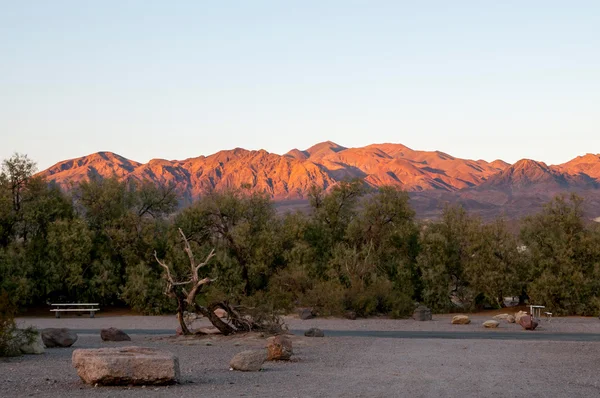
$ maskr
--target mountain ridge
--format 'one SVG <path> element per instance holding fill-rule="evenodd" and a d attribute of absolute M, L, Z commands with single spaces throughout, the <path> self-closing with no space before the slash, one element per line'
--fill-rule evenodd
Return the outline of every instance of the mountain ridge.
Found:
<path fill-rule="evenodd" d="M 118 178 L 137 181 L 150 180 L 156 183 L 173 183 L 187 201 L 193 201 L 209 190 L 220 190 L 244 186 L 254 191 L 265 192 L 276 200 L 305 199 L 311 186 L 315 185 L 327 190 L 342 180 L 357 178 L 362 179 L 366 185 L 375 188 L 385 185 L 395 186 L 414 194 L 413 197 L 441 198 L 451 194 L 476 207 L 498 206 L 520 192 L 545 196 L 551 193 L 570 190 L 597 190 L 600 186 L 600 155 L 586 154 L 563 164 L 550 166 L 531 159 L 522 159 L 512 165 L 499 159 L 493 161 L 462 159 L 440 151 L 426 151 L 414 150 L 404 145 L 391 143 L 373 144 L 362 147 L 348 148 L 327 140 L 305 150 L 293 149 L 283 155 L 274 154 L 264 150 L 249 150 L 238 148 L 220 151 L 210 155 L 178 160 L 153 159 L 143 164 L 111 152 L 103 151 L 77 158 L 61 161 L 38 174 L 68 190 L 91 176 L 103 178 L 114 176 Z"/>

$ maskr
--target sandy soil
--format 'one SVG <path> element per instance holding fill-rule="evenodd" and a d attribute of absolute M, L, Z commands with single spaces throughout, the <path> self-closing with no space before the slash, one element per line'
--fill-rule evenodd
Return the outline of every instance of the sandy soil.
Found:
<path fill-rule="evenodd" d="M 595 397 L 600 396 L 600 378 L 596 375 L 600 362 L 600 342 L 578 342 L 416 339 L 357 337 L 326 337 L 321 339 L 293 336 L 295 355 L 292 362 L 268 362 L 262 372 L 248 373 L 229 371 L 228 362 L 234 354 L 245 349 L 263 347 L 266 341 L 256 334 L 230 337 L 215 336 L 194 338 L 132 334 L 132 343 L 103 343 L 97 334 L 82 334 L 72 348 L 50 349 L 43 355 L 0 360 L 0 397 L 35 396 L 111 397 L 116 396 L 138 397 L 155 396 L 198 397 L 397 397 Z M 175 353 L 180 359 L 182 383 L 174 386 L 153 388 L 93 387 L 82 384 L 71 365 L 71 355 L 74 348 L 94 348 L 116 345 L 137 345 L 161 348 Z M 448 324 L 450 316 L 435 316 L 432 322 L 378 319 L 361 320 L 317 319 L 302 321 L 296 318 L 287 319 L 291 329 L 306 329 L 313 326 L 334 330 L 445 330 L 482 331 L 481 323 L 489 316 L 473 316 L 473 324 L 462 326 Z M 92 319 L 83 317 L 63 318 L 32 318 L 18 319 L 21 324 L 31 324 L 41 328 L 58 326 L 79 329 L 96 329 L 111 326 L 127 329 L 175 329 L 174 317 L 99 317 Z M 558 318 L 541 328 L 554 332 L 600 333 L 600 321 L 596 318 Z M 517 326 L 502 323 L 501 327 L 506 331 Z"/>

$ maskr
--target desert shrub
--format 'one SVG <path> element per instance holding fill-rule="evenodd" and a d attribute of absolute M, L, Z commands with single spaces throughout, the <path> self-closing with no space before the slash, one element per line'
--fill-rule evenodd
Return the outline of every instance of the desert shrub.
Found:
<path fill-rule="evenodd" d="M 389 280 L 381 278 L 377 278 L 368 285 L 357 283 L 346 290 L 345 295 L 345 306 L 347 310 L 353 311 L 359 316 L 364 317 L 379 314 L 388 314 L 395 318 L 399 318 L 407 316 L 413 311 L 414 307 L 413 301 L 409 295 L 394 287 Z"/>
<path fill-rule="evenodd" d="M 343 287 L 337 280 L 329 280 L 327 281 L 319 281 L 315 283 L 313 287 L 305 292 L 300 299 L 300 303 L 302 306 L 311 307 L 316 310 L 319 314 L 324 316 L 335 315 L 343 315 L 345 308 L 344 301 L 345 292 Z"/>
<path fill-rule="evenodd" d="M 16 309 L 10 300 L 7 292 L 3 292 L 0 296 L 0 357 L 9 356 L 14 356 L 19 355 L 18 347 L 15 347 L 15 342 L 14 335 L 16 328 L 14 320 Z"/>
<path fill-rule="evenodd" d="M 121 299 L 134 310 L 143 314 L 154 315 L 175 311 L 175 304 L 164 293 L 164 280 L 160 277 L 160 273 L 156 271 L 145 263 L 142 262 L 135 266 L 127 267 L 126 272 L 126 282 L 122 290 Z"/>
<path fill-rule="evenodd" d="M 298 304 L 302 296 L 313 287 L 313 282 L 304 267 L 300 266 L 290 266 L 279 271 L 270 279 L 269 283 L 268 294 L 271 300 L 278 302 L 280 307 L 285 310 L 290 311 Z"/>

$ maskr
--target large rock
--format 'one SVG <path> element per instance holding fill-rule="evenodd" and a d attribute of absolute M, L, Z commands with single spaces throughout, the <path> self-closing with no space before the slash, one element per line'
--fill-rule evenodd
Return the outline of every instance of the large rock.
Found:
<path fill-rule="evenodd" d="M 451 323 L 454 324 L 469 324 L 471 321 L 469 317 L 465 315 L 457 315 L 453 317 Z"/>
<path fill-rule="evenodd" d="M 511 315 L 509 315 L 506 319 L 507 322 L 510 323 L 515 323 L 516 321 L 515 316 Z"/>
<path fill-rule="evenodd" d="M 315 328 L 310 328 L 309 330 L 305 331 L 304 335 L 307 337 L 323 337 L 325 336 L 323 331 L 321 329 Z"/>
<path fill-rule="evenodd" d="M 483 323 L 483 326 L 486 328 L 497 328 L 499 324 L 499 322 L 495 320 L 488 320 Z"/>
<path fill-rule="evenodd" d="M 309 308 L 302 308 L 298 310 L 298 314 L 300 318 L 300 319 L 305 320 L 311 319 L 315 317 L 313 310 Z"/>
<path fill-rule="evenodd" d="M 17 332 L 21 341 L 20 344 L 19 349 L 22 354 L 31 355 L 35 355 L 44 354 L 45 350 L 44 345 L 41 334 L 36 331 L 22 331 L 20 330 Z"/>
<path fill-rule="evenodd" d="M 427 307 L 423 305 L 419 305 L 415 310 L 413 313 L 413 319 L 417 321 L 431 321 L 432 317 L 431 310 Z"/>
<path fill-rule="evenodd" d="M 499 314 L 493 317 L 493 319 L 498 320 L 505 320 L 512 315 L 505 313 L 503 314 Z"/>
<path fill-rule="evenodd" d="M 178 381 L 180 374 L 178 358 L 171 353 L 150 348 L 132 346 L 128 347 L 92 349 L 75 349 L 72 356 L 72 363 L 81 379 L 87 384 L 114 385 L 152 385 L 171 384 Z"/>
<path fill-rule="evenodd" d="M 131 339 L 129 335 L 122 331 L 122 330 L 111 327 L 111 328 L 101 330 L 101 339 L 104 341 L 131 341 Z"/>
<path fill-rule="evenodd" d="M 231 359 L 230 364 L 231 369 L 235 370 L 244 371 L 259 371 L 267 358 L 266 352 L 262 350 L 247 350 L 241 352 L 237 354 Z"/>
<path fill-rule="evenodd" d="M 267 361 L 280 360 L 289 360 L 293 352 L 291 339 L 287 336 L 283 335 L 279 335 L 268 339 L 267 348 Z"/>
<path fill-rule="evenodd" d="M 520 323 L 520 321 L 521 317 L 529 315 L 528 314 L 528 313 L 524 311 L 520 311 L 515 314 L 515 321 L 516 323 Z"/>
<path fill-rule="evenodd" d="M 43 330 L 42 331 L 42 339 L 44 344 L 47 348 L 62 347 L 69 347 L 73 345 L 78 339 L 78 335 L 74 332 L 69 329 L 65 328 L 48 328 Z"/>
<path fill-rule="evenodd" d="M 533 317 L 529 315 L 525 315 L 520 318 L 518 323 L 522 326 L 523 329 L 528 330 L 535 330 L 535 329 L 538 325 L 538 323 Z"/>

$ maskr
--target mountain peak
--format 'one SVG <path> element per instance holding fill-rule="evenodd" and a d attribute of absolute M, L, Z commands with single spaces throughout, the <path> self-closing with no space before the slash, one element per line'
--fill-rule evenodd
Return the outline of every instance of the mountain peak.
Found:
<path fill-rule="evenodd" d="M 303 152 L 308 154 L 308 157 L 312 159 L 321 158 L 330 154 L 340 152 L 348 148 L 339 145 L 331 141 L 325 141 L 312 146 Z"/>

